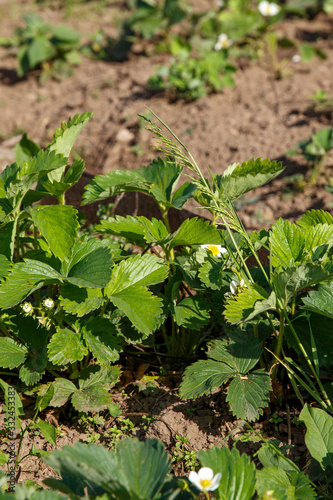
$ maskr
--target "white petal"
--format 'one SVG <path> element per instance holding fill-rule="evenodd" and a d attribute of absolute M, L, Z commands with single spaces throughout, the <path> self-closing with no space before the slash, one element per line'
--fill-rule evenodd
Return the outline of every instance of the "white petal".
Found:
<path fill-rule="evenodd" d="M 217 473 L 214 477 L 212 481 L 212 483 L 210 487 L 209 486 L 209 491 L 213 491 L 218 488 L 220 482 L 222 477 L 222 473 Z"/>
<path fill-rule="evenodd" d="M 228 253 L 227 249 L 224 247 L 220 246 L 219 249 L 219 250 L 221 254 Z"/>
<path fill-rule="evenodd" d="M 228 36 L 224 33 L 220 34 L 218 37 L 218 41 L 221 42 L 225 42 L 228 38 Z"/>
<path fill-rule="evenodd" d="M 200 480 L 206 480 L 211 481 L 213 478 L 214 474 L 212 469 L 208 467 L 202 467 L 198 472 L 198 476 Z"/>
<path fill-rule="evenodd" d="M 232 294 L 235 294 L 237 287 L 237 285 L 235 281 L 233 279 L 230 283 L 230 290 Z"/>
<path fill-rule="evenodd" d="M 191 471 L 188 477 L 189 481 L 195 485 L 200 491 L 201 489 L 200 480 L 197 472 L 193 471 Z"/>

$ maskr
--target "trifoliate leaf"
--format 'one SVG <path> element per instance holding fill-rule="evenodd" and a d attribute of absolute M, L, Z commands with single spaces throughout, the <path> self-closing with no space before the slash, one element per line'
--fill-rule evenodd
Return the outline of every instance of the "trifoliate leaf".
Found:
<path fill-rule="evenodd" d="M 104 288 L 110 279 L 112 268 L 112 259 L 109 246 L 107 241 L 99 240 L 95 238 L 91 238 L 88 242 L 78 241 L 74 245 L 70 259 L 68 263 L 63 264 L 62 270 L 68 281 L 77 286 L 95 288 Z"/>
<path fill-rule="evenodd" d="M 233 413 L 237 418 L 249 421 L 256 420 L 263 412 L 263 408 L 269 405 L 269 393 L 271 389 L 271 385 L 270 374 L 265 372 L 262 370 L 257 370 L 247 375 L 243 376 L 237 375 L 231 382 L 227 394 L 227 400 Z"/>
<path fill-rule="evenodd" d="M 187 297 L 180 302 L 180 303 L 173 307 L 173 313 L 176 323 L 181 326 L 194 330 L 199 330 L 208 324 L 210 317 L 210 305 L 208 301 L 202 296 L 197 295 L 195 296 Z"/>
<path fill-rule="evenodd" d="M 7 262 L 13 259 L 15 243 L 16 236 L 17 222 L 17 218 L 15 221 L 11 221 L 5 224 L 1 225 L 0 230 L 0 254 L 2 259 L 5 258 Z M 1 274 L 2 274 L 0 269 L 0 277 L 2 277 Z M 3 265 L 5 263 L 2 261 Z"/>
<path fill-rule="evenodd" d="M 212 360 L 201 360 L 187 367 L 184 373 L 182 382 L 180 386 L 179 394 L 183 399 L 196 398 L 205 394 L 210 394 L 213 389 L 222 385 L 227 382 L 229 378 L 236 374 L 235 370 L 228 365 L 227 364 Z"/>
<path fill-rule="evenodd" d="M 71 330 L 67 328 L 60 329 L 52 336 L 48 345 L 48 350 L 49 360 L 56 365 L 64 365 L 82 360 L 84 356 L 88 354 L 88 350 L 82 340 L 80 333 Z"/>
<path fill-rule="evenodd" d="M 77 229 L 79 226 L 77 219 L 77 210 L 71 206 L 63 205 L 54 205 L 49 206 L 41 205 L 31 210 L 31 215 L 37 228 L 46 240 L 52 253 L 62 261 L 69 260 L 77 235 Z"/>

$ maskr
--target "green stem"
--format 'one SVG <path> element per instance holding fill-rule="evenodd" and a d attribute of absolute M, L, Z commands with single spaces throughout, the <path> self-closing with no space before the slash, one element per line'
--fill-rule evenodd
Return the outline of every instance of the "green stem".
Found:
<path fill-rule="evenodd" d="M 59 202 L 61 205 L 65 205 L 66 204 L 65 199 L 65 193 L 61 193 L 63 194 L 59 197 Z"/>
<path fill-rule="evenodd" d="M 282 349 L 284 337 L 284 328 L 285 324 L 284 319 L 284 315 L 281 311 L 280 314 L 280 324 L 278 340 L 276 345 L 275 352 L 275 356 L 280 359 L 280 356 Z M 272 371 L 272 379 L 274 383 L 276 380 L 278 365 L 275 365 Z"/>

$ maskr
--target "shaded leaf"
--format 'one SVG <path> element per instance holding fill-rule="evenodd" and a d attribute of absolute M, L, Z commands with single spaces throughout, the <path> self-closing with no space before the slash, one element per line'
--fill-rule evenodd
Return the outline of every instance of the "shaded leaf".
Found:
<path fill-rule="evenodd" d="M 180 386 L 179 394 L 183 399 L 196 398 L 205 394 L 210 394 L 213 389 L 222 385 L 237 372 L 227 364 L 212 360 L 201 360 L 187 367 L 184 373 L 182 382 Z"/>
<path fill-rule="evenodd" d="M 7 368 L 11 369 L 17 367 L 22 364 L 25 360 L 28 354 L 28 349 L 24 346 L 19 344 L 12 339 L 8 337 L 3 337 L 5 338 L 0 337 L 0 366 L 3 368 Z"/>
<path fill-rule="evenodd" d="M 209 323 L 210 317 L 210 305 L 208 301 L 202 296 L 197 295 L 195 296 L 187 297 L 180 302 L 180 303 L 173 307 L 172 311 L 177 324 L 193 330 L 200 330 Z"/>
<path fill-rule="evenodd" d="M 67 283 L 69 284 L 64 284 L 61 288 L 61 294 L 59 297 L 60 303 L 61 305 L 67 313 L 74 314 L 79 317 L 83 316 L 94 310 L 98 309 L 103 304 L 104 300 L 102 292 L 100 289 L 85 288 L 81 288 L 77 286 Z"/>

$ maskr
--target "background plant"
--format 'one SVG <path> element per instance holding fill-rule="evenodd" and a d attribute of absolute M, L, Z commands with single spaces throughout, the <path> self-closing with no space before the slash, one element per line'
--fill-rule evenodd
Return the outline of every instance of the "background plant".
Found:
<path fill-rule="evenodd" d="M 13 37 L 6 39 L 1 39 L 1 43 L 7 45 L 15 47 L 17 51 L 18 66 L 17 73 L 20 78 L 33 69 L 42 68 L 43 72 L 42 79 L 52 76 L 70 75 L 72 66 L 80 63 L 81 59 L 78 51 L 80 44 L 81 35 L 75 30 L 66 26 L 61 25 L 53 27 L 44 22 L 37 14 L 24 14 L 23 18 L 26 24 L 24 28 L 17 28 Z"/>

